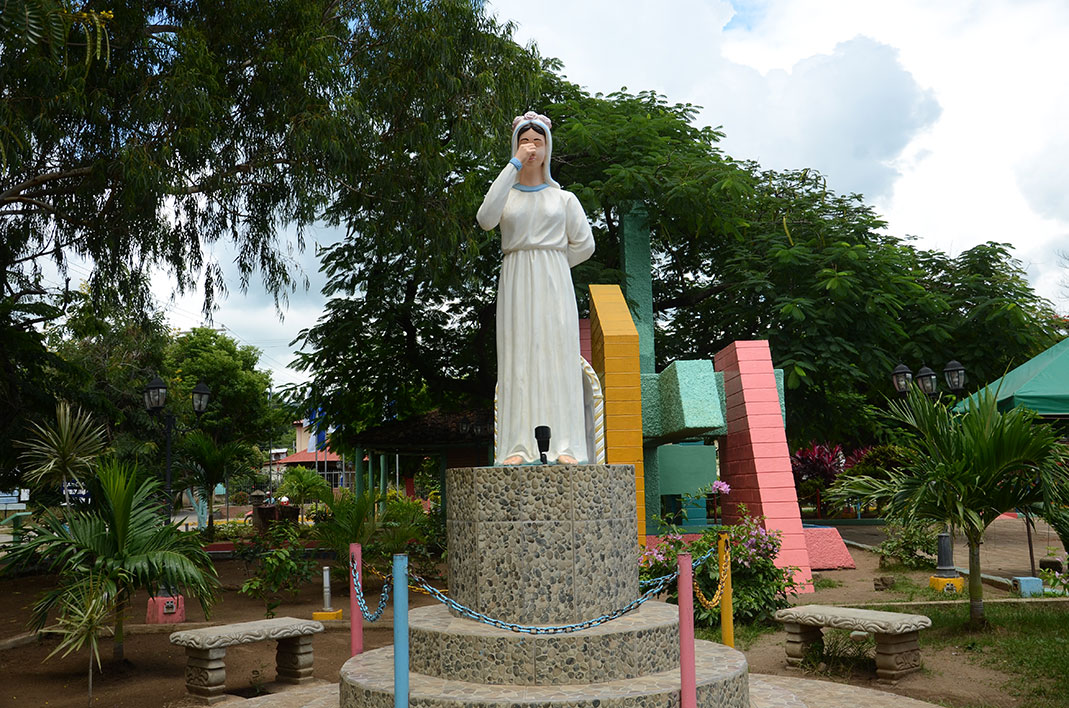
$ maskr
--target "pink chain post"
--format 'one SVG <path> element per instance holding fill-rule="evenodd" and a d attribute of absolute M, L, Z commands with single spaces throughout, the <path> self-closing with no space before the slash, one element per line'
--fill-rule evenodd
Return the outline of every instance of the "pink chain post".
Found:
<path fill-rule="evenodd" d="M 363 652 L 363 615 L 358 603 L 354 574 L 351 568 L 350 575 L 350 596 L 349 600 L 350 610 L 351 652 L 351 657 Z M 360 575 L 362 584 L 362 549 L 360 543 L 351 543 L 350 548 L 350 555 L 355 568 Z"/>
<path fill-rule="evenodd" d="M 696 682 L 695 649 L 693 614 L 693 576 L 691 555 L 687 553 L 679 553 L 677 557 L 679 573 L 678 584 L 681 693 L 680 695 L 681 708 L 696 708 Z"/>

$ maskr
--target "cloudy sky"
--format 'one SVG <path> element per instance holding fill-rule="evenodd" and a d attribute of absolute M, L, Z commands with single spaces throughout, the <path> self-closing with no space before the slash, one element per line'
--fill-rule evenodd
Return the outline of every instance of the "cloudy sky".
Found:
<path fill-rule="evenodd" d="M 516 39 L 562 61 L 568 78 L 594 92 L 656 90 L 672 101 L 703 105 L 699 123 L 724 127 L 726 153 L 776 169 L 812 167 L 826 174 L 830 188 L 842 193 L 859 192 L 884 216 L 891 234 L 915 236 L 922 247 L 938 248 L 953 255 L 990 240 L 1012 243 L 1038 292 L 1069 313 L 1069 269 L 1057 254 L 1069 251 L 1069 85 L 1061 76 L 1069 63 L 1069 3 L 1059 0 L 756 0 L 574 1 L 488 0 L 488 11 L 516 23 Z M 214 320 L 239 340 L 260 347 L 278 382 L 299 381 L 300 375 L 283 367 L 291 358 L 289 342 L 301 328 L 314 322 L 322 306 L 312 247 L 303 259 L 312 281 L 312 291 L 294 296 L 282 322 L 261 292 L 231 293 Z M 197 296 L 170 303 L 173 323 L 184 328 L 200 322 Z M 311 234 L 310 241 L 330 242 L 336 234 L 324 229 Z"/>

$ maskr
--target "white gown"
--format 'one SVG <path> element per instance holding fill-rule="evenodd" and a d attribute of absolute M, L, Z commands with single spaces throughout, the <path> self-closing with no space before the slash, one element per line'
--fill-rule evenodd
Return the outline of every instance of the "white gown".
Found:
<path fill-rule="evenodd" d="M 506 165 L 487 193 L 476 217 L 483 230 L 501 226 L 503 261 L 499 282 L 497 306 L 498 426 L 495 444 L 495 463 L 500 464 L 509 456 L 520 455 L 527 463 L 540 459 L 533 429 L 541 424 L 551 427 L 551 441 L 547 457 L 551 462 L 566 454 L 581 462 L 589 461 L 584 415 L 577 310 L 570 268 L 588 259 L 594 253 L 594 241 L 587 218 L 576 196 L 553 185 L 531 188 L 517 184 L 519 171 L 512 163 Z"/>

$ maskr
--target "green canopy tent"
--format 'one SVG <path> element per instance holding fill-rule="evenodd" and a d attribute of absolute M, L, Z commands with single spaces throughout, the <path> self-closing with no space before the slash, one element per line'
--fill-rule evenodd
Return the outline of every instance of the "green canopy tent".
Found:
<path fill-rule="evenodd" d="M 1035 411 L 1043 418 L 1069 419 L 1069 337 L 1014 369 L 999 379 L 989 384 L 980 391 L 988 390 L 995 394 L 999 411 L 1004 411 L 1016 407 L 1025 407 Z M 956 410 L 964 410 L 981 392 L 977 392 L 957 404 Z"/>

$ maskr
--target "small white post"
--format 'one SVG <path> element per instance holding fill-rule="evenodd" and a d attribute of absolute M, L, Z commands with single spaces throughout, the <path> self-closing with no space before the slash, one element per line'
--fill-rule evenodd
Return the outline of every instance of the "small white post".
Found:
<path fill-rule="evenodd" d="M 324 611 L 332 611 L 331 602 L 330 577 L 330 566 L 323 566 L 322 570 L 323 576 L 323 599 Z"/>

